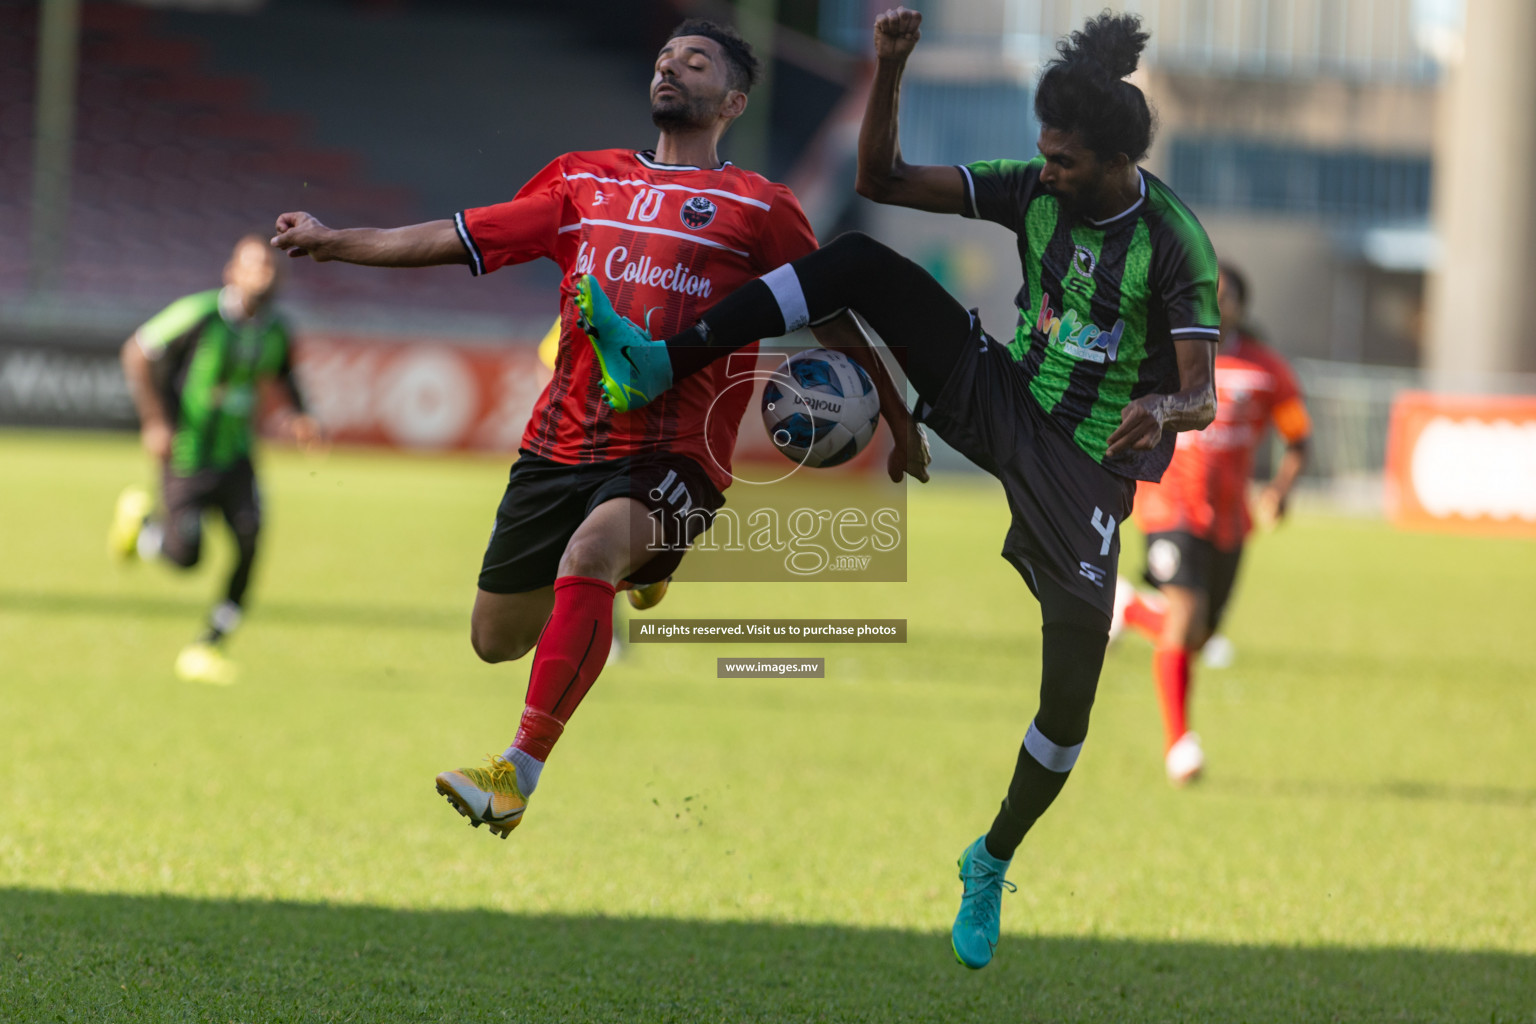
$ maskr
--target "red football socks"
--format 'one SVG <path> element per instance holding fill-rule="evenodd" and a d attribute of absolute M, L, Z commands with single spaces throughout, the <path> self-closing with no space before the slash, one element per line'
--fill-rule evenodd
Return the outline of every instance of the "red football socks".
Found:
<path fill-rule="evenodd" d="M 555 603 L 550 618 L 540 637 L 534 657 L 526 699 L 526 708 L 513 746 L 544 762 L 566 723 L 602 671 L 609 653 L 612 637 L 614 586 L 600 579 L 570 576 L 557 579 L 554 584 Z"/>
<path fill-rule="evenodd" d="M 1155 644 L 1160 640 L 1167 609 L 1160 607 L 1155 607 L 1137 592 L 1127 607 L 1124 614 L 1126 623 L 1139 631 Z"/>
<path fill-rule="evenodd" d="M 540 763 L 546 761 L 553 746 L 563 731 L 564 723 L 547 713 L 526 705 L 512 747 L 522 751 Z M 513 756 L 510 749 L 506 756 Z"/>
<path fill-rule="evenodd" d="M 1165 750 L 1172 747 L 1187 731 L 1187 703 L 1190 680 L 1190 652 L 1182 648 L 1170 649 L 1159 649 L 1154 654 L 1154 673 L 1161 705 L 1165 727 Z"/>

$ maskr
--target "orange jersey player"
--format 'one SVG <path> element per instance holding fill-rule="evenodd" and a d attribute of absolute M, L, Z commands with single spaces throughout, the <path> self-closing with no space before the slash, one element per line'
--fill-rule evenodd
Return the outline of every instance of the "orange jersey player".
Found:
<path fill-rule="evenodd" d="M 1253 525 L 1246 494 L 1258 445 L 1272 424 L 1287 446 L 1274 480 L 1263 490 L 1257 505 L 1261 520 L 1273 523 L 1283 516 L 1289 493 L 1304 464 L 1311 423 L 1292 371 L 1283 358 L 1243 329 L 1247 284 L 1238 270 L 1223 264 L 1218 281 L 1218 300 L 1222 315 L 1221 341 L 1215 357 L 1216 419 L 1204 431 L 1180 433 L 1173 459 L 1160 482 L 1138 484 L 1134 517 L 1147 541 L 1145 580 L 1158 588 L 1160 597 L 1137 594 L 1123 578 L 1117 587 L 1117 610 L 1125 622 L 1149 636 L 1155 644 L 1154 669 L 1165 723 L 1165 765 L 1170 781 L 1180 785 L 1200 775 L 1204 759 L 1198 736 L 1186 727 L 1191 661 L 1216 631 L 1232 592 L 1245 540 Z"/>

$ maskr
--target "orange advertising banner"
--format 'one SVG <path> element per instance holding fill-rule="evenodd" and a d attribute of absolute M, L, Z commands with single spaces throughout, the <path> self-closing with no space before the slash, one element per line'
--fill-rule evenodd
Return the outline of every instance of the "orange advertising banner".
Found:
<path fill-rule="evenodd" d="M 1505 536 L 1536 537 L 1536 397 L 1464 396 L 1405 391 L 1394 402 L 1388 436 L 1386 474 L 1386 500 L 1389 517 L 1398 527 Z"/>

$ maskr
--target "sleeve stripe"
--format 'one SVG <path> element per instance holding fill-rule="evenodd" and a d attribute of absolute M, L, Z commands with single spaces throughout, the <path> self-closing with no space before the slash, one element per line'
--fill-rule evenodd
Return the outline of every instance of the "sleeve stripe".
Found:
<path fill-rule="evenodd" d="M 971 173 L 966 165 L 956 165 L 961 172 L 964 180 L 965 202 L 965 216 L 973 218 L 979 218 L 979 212 L 976 201 L 974 181 Z"/>
<path fill-rule="evenodd" d="M 1309 438 L 1311 431 L 1311 421 L 1305 406 L 1300 398 L 1292 397 L 1274 408 L 1271 412 L 1271 419 L 1277 430 L 1288 443 L 1294 444 Z"/>
<path fill-rule="evenodd" d="M 456 231 L 471 258 L 469 270 L 473 276 L 479 276 L 485 273 L 483 258 L 469 231 L 462 211 L 455 213 L 454 222 Z"/>
<path fill-rule="evenodd" d="M 1213 327 L 1201 327 L 1191 326 L 1189 327 L 1174 328 L 1170 330 L 1170 335 L 1174 337 L 1185 336 L 1197 336 L 1211 338 L 1220 338 L 1220 329 Z"/>

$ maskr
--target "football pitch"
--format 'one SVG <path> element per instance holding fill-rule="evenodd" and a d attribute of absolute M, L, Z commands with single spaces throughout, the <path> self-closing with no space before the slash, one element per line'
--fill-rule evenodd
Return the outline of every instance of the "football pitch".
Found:
<path fill-rule="evenodd" d="M 908 584 L 677 584 L 654 617 L 895 617 L 909 620 L 906 645 L 637 645 L 608 668 L 554 752 L 524 825 L 505 842 L 468 827 L 433 790 L 433 775 L 503 749 L 515 731 L 528 665 L 481 665 L 467 643 L 475 574 L 505 477 L 505 460 L 268 452 L 263 462 L 268 523 L 248 621 L 231 645 L 242 677 L 229 689 L 178 683 L 170 663 L 198 627 L 230 556 L 220 528 L 203 567 L 189 575 L 107 560 L 103 537 L 117 491 L 149 474 L 132 438 L 0 432 L 0 1021 L 1536 1021 L 1536 544 L 1397 533 L 1380 522 L 1305 513 L 1253 544 L 1228 627 L 1235 664 L 1197 675 L 1193 724 L 1206 740 L 1207 780 L 1181 792 L 1165 784 L 1148 645 L 1130 636 L 1110 650 L 1085 754 L 1065 793 L 1018 850 L 996 961 L 975 974 L 954 963 L 947 934 L 960 894 L 954 859 L 990 823 L 1036 700 L 1039 614 L 1013 570 L 998 556 L 1007 510 L 990 480 L 954 476 L 911 490 Z M 716 679 L 719 655 L 825 656 L 826 679 Z M 1125 567 L 1139 565 L 1139 541 L 1128 536 Z"/>

